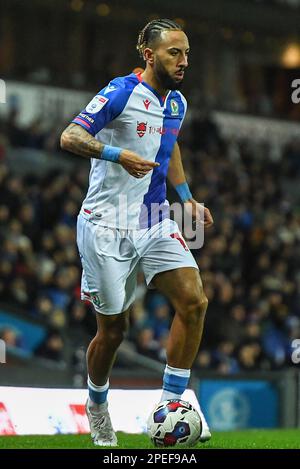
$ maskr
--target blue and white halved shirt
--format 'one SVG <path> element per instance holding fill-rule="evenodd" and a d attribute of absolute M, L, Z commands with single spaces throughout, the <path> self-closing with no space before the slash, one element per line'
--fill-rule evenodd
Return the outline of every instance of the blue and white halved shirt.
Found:
<path fill-rule="evenodd" d="M 186 101 L 183 95 L 178 91 L 170 91 L 164 99 L 149 85 L 143 81 L 140 75 L 132 74 L 114 79 L 92 99 L 85 109 L 72 122 L 79 124 L 98 140 L 105 144 L 130 150 L 136 153 L 146 160 L 159 162 L 161 164 L 141 179 L 137 179 L 132 176 L 120 165 L 112 162 L 99 159 L 91 159 L 91 167 L 88 192 L 82 206 L 82 213 L 91 216 L 94 222 L 113 227 L 125 229 L 139 229 L 149 227 L 168 216 L 168 202 L 166 198 L 166 179 L 170 158 L 183 120 L 186 112 Z"/>

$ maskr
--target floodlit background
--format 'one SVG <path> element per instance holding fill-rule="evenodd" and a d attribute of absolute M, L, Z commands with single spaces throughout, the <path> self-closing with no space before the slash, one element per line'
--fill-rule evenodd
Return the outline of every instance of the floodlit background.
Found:
<path fill-rule="evenodd" d="M 142 66 L 135 49 L 138 32 L 151 18 L 170 17 L 183 25 L 189 37 L 191 47 L 190 64 L 182 91 L 189 101 L 189 110 L 179 138 L 187 177 L 195 198 L 210 207 L 216 224 L 207 232 L 203 249 L 192 251 L 199 265 L 209 304 L 203 341 L 194 366 L 191 384 L 213 428 L 222 430 L 249 427 L 300 426 L 299 375 L 300 347 L 295 339 L 300 339 L 300 188 L 300 39 L 299 34 L 300 0 L 212 0 L 205 2 L 171 0 L 159 1 L 34 0 L 0 0 L 0 77 L 1 81 L 0 124 L 0 385 L 84 388 L 86 379 L 85 350 L 95 331 L 95 318 L 90 306 L 80 301 L 80 265 L 75 242 L 76 218 L 87 187 L 89 162 L 59 150 L 59 138 L 62 130 L 93 96 L 115 76 L 125 75 Z M 160 388 L 168 330 L 174 313 L 168 302 L 155 291 L 147 291 L 141 273 L 135 303 L 132 308 L 130 333 L 121 347 L 111 381 L 112 387 L 124 389 Z M 15 427 L 0 391 L 0 433 L 12 433 Z M 177 200 L 174 191 L 169 187 L 169 200 Z"/>

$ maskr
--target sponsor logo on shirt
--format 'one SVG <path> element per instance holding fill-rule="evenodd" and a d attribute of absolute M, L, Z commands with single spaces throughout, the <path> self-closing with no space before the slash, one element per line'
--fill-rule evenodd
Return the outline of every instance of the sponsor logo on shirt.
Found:
<path fill-rule="evenodd" d="M 137 130 L 136 130 L 138 135 L 140 138 L 144 136 L 147 130 L 147 122 L 137 122 Z"/>
<path fill-rule="evenodd" d="M 148 130 L 150 135 L 152 135 L 158 133 L 161 135 L 169 134 L 177 136 L 179 135 L 179 129 L 175 127 L 161 127 L 163 126 L 157 127 L 149 126 L 149 128 Z"/>
<path fill-rule="evenodd" d="M 137 122 L 137 128 L 136 130 L 139 137 L 141 138 L 147 133 L 151 135 L 159 134 L 162 135 L 169 134 L 173 135 L 177 137 L 179 133 L 179 129 L 175 127 L 164 127 L 160 126 L 156 127 L 148 125 L 148 123 L 146 122 Z"/>
<path fill-rule="evenodd" d="M 105 96 L 98 95 L 94 97 L 87 106 L 86 109 L 87 112 L 93 114 L 99 112 L 105 105 L 109 100 L 110 99 L 103 97 Z"/>

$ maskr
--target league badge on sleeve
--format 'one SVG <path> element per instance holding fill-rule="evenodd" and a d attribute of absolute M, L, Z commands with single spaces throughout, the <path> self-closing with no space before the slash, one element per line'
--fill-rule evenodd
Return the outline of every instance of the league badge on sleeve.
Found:
<path fill-rule="evenodd" d="M 86 110 L 87 112 L 93 114 L 99 112 L 109 100 L 110 99 L 103 97 L 105 96 L 97 95 L 90 101 L 91 102 L 87 105 Z"/>

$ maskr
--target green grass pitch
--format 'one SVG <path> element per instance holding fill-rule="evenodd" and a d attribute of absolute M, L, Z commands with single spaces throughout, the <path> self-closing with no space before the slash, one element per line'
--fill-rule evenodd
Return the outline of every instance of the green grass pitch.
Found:
<path fill-rule="evenodd" d="M 203 445 L 199 443 L 196 447 L 197 450 L 212 449 L 300 449 L 300 430 L 292 429 L 284 429 L 282 430 L 252 430 L 225 432 L 214 432 L 211 440 Z M 0 436 L 0 449 L 91 449 L 96 448 L 92 443 L 89 435 L 68 435 L 34 436 Z M 118 449 L 149 449 L 154 447 L 146 435 L 128 434 L 118 432 L 118 436 L 119 444 Z"/>

